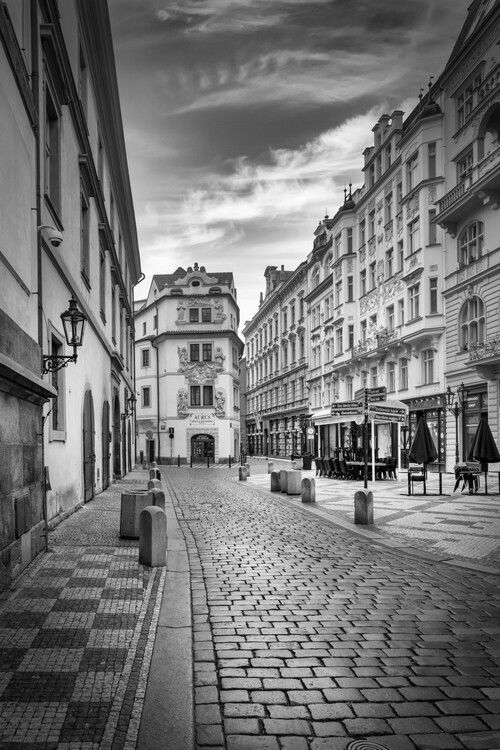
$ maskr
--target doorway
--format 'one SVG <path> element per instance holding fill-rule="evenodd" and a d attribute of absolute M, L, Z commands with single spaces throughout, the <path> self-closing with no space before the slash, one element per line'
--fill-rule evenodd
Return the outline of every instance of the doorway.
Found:
<path fill-rule="evenodd" d="M 105 401 L 103 405 L 101 429 L 102 453 L 102 486 L 103 490 L 109 486 L 110 464 L 110 454 L 109 450 L 110 436 L 109 432 L 110 430 L 110 411 L 109 402 Z"/>
<path fill-rule="evenodd" d="M 203 434 L 193 436 L 191 440 L 191 454 L 194 459 L 214 458 L 215 454 L 215 441 L 214 436 Z"/>
<path fill-rule="evenodd" d="M 119 399 L 117 395 L 115 395 L 113 405 L 113 471 L 115 478 L 121 478 L 120 446 L 121 444 L 120 421 L 120 410 Z"/>
<path fill-rule="evenodd" d="M 94 487 L 95 451 L 94 416 L 93 401 L 91 391 L 87 390 L 84 396 L 83 421 L 83 468 L 84 490 L 84 502 L 87 502 L 94 497 Z"/>

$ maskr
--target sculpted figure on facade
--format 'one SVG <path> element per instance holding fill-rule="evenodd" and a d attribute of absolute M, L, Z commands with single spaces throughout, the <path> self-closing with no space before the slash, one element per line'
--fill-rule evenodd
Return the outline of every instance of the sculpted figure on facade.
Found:
<path fill-rule="evenodd" d="M 177 398 L 177 413 L 179 417 L 186 417 L 189 415 L 188 404 L 188 391 L 184 388 L 178 389 Z"/>
<path fill-rule="evenodd" d="M 179 300 L 177 307 L 178 321 L 184 321 L 185 318 L 186 306 L 183 300 Z"/>
<path fill-rule="evenodd" d="M 220 417 L 225 415 L 225 401 L 226 399 L 224 391 L 222 388 L 218 388 L 215 393 L 215 414 Z"/>

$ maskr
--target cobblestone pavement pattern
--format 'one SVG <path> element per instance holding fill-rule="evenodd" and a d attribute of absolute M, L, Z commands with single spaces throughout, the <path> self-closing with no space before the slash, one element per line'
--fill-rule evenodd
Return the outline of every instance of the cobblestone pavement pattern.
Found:
<path fill-rule="evenodd" d="M 375 546 L 283 499 L 264 495 L 245 483 L 244 487 L 220 472 L 165 472 L 190 552 L 193 610 L 196 727 L 197 747 L 215 750 L 346 750 L 358 739 L 358 748 L 400 750 L 500 749 L 500 594 L 497 576 L 426 561 Z"/>
<path fill-rule="evenodd" d="M 137 472 L 137 479 L 122 480 L 63 522 L 50 534 L 49 551 L 28 568 L 0 600 L 0 748 L 24 750 L 97 750 L 103 748 L 132 750 L 136 745 L 164 577 L 164 568 L 150 569 L 138 564 L 137 543 L 119 539 L 120 494 L 135 485 L 144 488 L 144 472 Z"/>

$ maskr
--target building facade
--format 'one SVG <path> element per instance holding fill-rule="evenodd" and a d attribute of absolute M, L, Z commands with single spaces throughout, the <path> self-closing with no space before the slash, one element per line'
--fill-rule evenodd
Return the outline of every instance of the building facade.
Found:
<path fill-rule="evenodd" d="M 107 486 L 115 475 L 125 474 L 134 459 L 134 429 L 124 418 L 126 400 L 134 393 L 132 345 L 132 287 L 140 279 L 140 263 L 124 143 L 108 13 L 106 2 L 66 2 L 11 0 L 0 7 L 0 79 L 5 98 L 0 114 L 0 166 L 2 174 L 0 277 L 0 461 L 3 474 L 0 492 L 2 557 L 0 585 L 7 585 L 46 545 L 46 530 Z M 61 314 L 68 309 L 84 316 L 83 345 L 73 348 L 65 335 Z M 77 362 L 67 359 L 77 352 Z"/>
<path fill-rule="evenodd" d="M 499 2 L 472 2 L 462 30 L 443 73 L 435 82 L 431 79 L 417 106 L 406 118 L 400 110 L 381 116 L 373 129 L 373 143 L 364 151 L 363 184 L 359 189 L 346 191 L 344 203 L 332 218 L 326 216 L 316 229 L 312 251 L 291 275 L 304 272 L 305 329 L 307 333 L 304 368 L 308 389 L 303 419 L 314 424 L 315 454 L 328 456 L 341 448 L 363 454 L 365 441 L 378 457 L 397 456 L 402 442 L 404 464 L 419 417 L 424 415 L 438 451 L 438 466 L 450 471 L 457 460 L 467 459 L 481 415 L 487 416 L 495 438 L 499 437 L 500 316 L 498 307 L 500 256 L 496 247 L 500 178 L 499 134 L 500 112 L 500 62 L 496 43 L 500 21 Z M 407 414 L 404 426 L 379 420 L 366 437 L 360 424 L 332 412 L 332 406 L 359 399 L 365 388 L 381 389 L 385 399 L 398 403 Z M 262 299 L 257 313 L 244 330 L 249 368 L 259 373 L 249 377 L 247 399 L 255 414 L 260 414 L 264 384 L 259 364 L 268 356 L 259 335 L 263 322 Z M 271 453 L 264 439 L 253 441 L 257 451 Z M 250 413 L 247 420 L 249 435 L 259 421 Z M 272 374 L 279 382 L 286 374 L 276 369 Z M 466 396 L 459 391 L 463 381 Z"/>
<path fill-rule="evenodd" d="M 187 269 L 179 268 L 172 274 L 154 275 L 147 300 L 137 305 L 135 317 L 136 343 L 137 428 L 139 457 L 144 462 L 156 461 L 163 464 L 188 463 L 195 461 L 223 463 L 238 460 L 240 453 L 240 358 L 244 347 L 238 336 L 239 312 L 232 273 L 210 272 L 196 263 Z"/>
<path fill-rule="evenodd" d="M 304 439 L 308 409 L 306 304 L 305 297 L 307 286 L 306 264 L 302 263 L 295 271 L 286 271 L 283 267 L 270 266 L 265 270 L 266 288 L 265 295 L 261 295 L 259 310 L 252 320 L 245 324 L 243 331 L 246 341 L 246 439 L 245 453 L 275 456 L 301 454 L 305 449 Z"/>

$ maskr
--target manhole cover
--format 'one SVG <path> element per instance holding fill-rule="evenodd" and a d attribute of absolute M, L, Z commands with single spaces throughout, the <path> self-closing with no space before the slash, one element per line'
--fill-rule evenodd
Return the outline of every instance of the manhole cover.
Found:
<path fill-rule="evenodd" d="M 347 750 L 388 750 L 386 746 L 382 746 L 381 744 L 377 743 L 367 740 L 357 740 L 352 743 L 348 746 Z"/>

